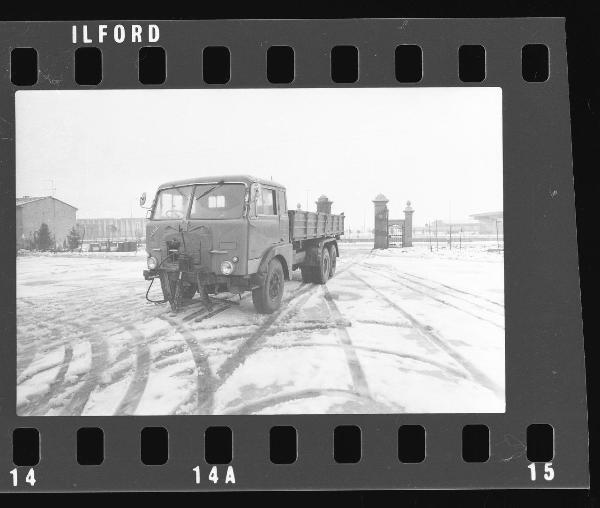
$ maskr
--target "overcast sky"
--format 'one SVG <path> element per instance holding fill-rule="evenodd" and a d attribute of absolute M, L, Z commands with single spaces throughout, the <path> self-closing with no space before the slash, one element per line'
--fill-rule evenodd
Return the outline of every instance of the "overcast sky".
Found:
<path fill-rule="evenodd" d="M 503 210 L 501 88 L 466 88 L 290 89 L 234 90 L 34 91 L 20 91 L 16 93 L 17 151 L 16 196 L 52 194 L 78 208 L 79 218 L 144 216 L 137 197 L 145 190 L 151 198 L 157 186 L 164 181 L 201 176 L 246 173 L 280 182 L 288 188 L 288 208 L 294 208 L 298 202 L 314 211 L 317 197 L 325 193 L 333 202 L 333 212 L 346 214 L 347 228 L 360 229 L 373 224 L 372 199 L 380 192 L 389 198 L 390 218 L 401 218 L 407 199 L 413 203 L 415 226 L 436 218 L 455 221 L 464 220 L 472 213 Z"/>

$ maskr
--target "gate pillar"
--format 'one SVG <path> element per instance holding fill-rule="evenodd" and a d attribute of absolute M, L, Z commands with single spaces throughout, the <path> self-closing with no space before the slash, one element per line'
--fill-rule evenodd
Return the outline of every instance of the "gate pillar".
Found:
<path fill-rule="evenodd" d="M 412 247 L 412 218 L 414 211 L 411 206 L 411 202 L 407 201 L 406 207 L 404 211 L 405 216 L 404 225 L 402 244 L 403 247 Z"/>
<path fill-rule="evenodd" d="M 386 249 L 389 247 L 388 240 L 388 210 L 387 205 L 388 199 L 382 194 L 378 194 L 373 201 L 374 205 L 374 249 Z"/>
<path fill-rule="evenodd" d="M 332 201 L 329 200 L 325 195 L 321 195 L 315 203 L 316 203 L 317 207 L 317 212 L 329 214 L 331 214 Z"/>

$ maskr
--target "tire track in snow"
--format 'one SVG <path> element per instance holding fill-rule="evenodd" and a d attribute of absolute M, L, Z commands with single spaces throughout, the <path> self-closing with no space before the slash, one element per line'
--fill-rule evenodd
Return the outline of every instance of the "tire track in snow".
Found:
<path fill-rule="evenodd" d="M 427 278 L 404 272 L 397 272 L 401 275 L 415 278 L 423 281 L 432 283 L 437 284 L 452 291 L 460 293 L 465 294 L 472 297 L 483 300 L 489 303 L 500 307 L 504 310 L 504 304 L 488 298 L 451 286 Z"/>
<path fill-rule="evenodd" d="M 197 387 L 196 391 L 197 397 L 197 410 L 198 414 L 212 414 L 214 399 L 214 387 L 216 382 L 208 361 L 208 356 L 200 346 L 197 341 L 191 330 L 183 326 L 183 324 L 168 316 L 163 316 L 162 319 L 173 325 L 176 329 L 183 337 L 193 357 L 197 374 L 196 379 Z"/>
<path fill-rule="evenodd" d="M 114 413 L 116 415 L 133 415 L 143 395 L 148 381 L 151 357 L 149 348 L 147 343 L 149 339 L 133 325 L 124 322 L 123 326 L 131 335 L 136 340 L 136 362 L 134 376 L 128 387 L 126 392 Z"/>
<path fill-rule="evenodd" d="M 21 376 L 33 362 L 36 356 L 37 352 L 37 346 L 34 342 L 34 344 L 28 346 L 21 351 L 23 352 L 17 352 L 17 381 Z"/>
<path fill-rule="evenodd" d="M 504 305 L 500 303 L 480 295 L 447 285 L 434 280 L 399 271 L 395 267 L 390 267 L 394 273 L 396 278 L 435 292 L 464 302 L 468 304 L 479 308 L 491 314 L 504 317 Z M 369 264 L 365 267 L 379 272 L 380 266 Z M 431 284 L 437 285 L 441 287 L 432 286 Z"/>
<path fill-rule="evenodd" d="M 352 341 L 346 326 L 338 328 L 338 335 L 340 339 L 345 346 L 344 351 L 351 376 L 354 388 L 360 396 L 371 397 L 366 377 L 355 350 L 354 351 Z M 324 298 L 329 308 L 332 317 L 337 321 L 343 319 L 341 312 L 334 301 L 327 287 L 323 285 L 324 291 Z"/>
<path fill-rule="evenodd" d="M 411 314 L 402 308 L 378 289 L 374 287 L 365 280 L 352 271 L 351 273 L 357 280 L 377 294 L 393 308 L 395 309 L 411 322 L 415 328 L 420 332 L 422 336 L 447 354 L 463 367 L 471 376 L 474 380 L 494 393 L 499 397 L 504 398 L 504 390 L 484 373 L 445 342 L 439 337 L 427 326 L 422 323 Z"/>
<path fill-rule="evenodd" d="M 337 321 L 332 323 L 303 321 L 295 324 L 287 323 L 288 319 L 292 319 L 297 312 L 291 312 L 290 315 L 286 316 L 286 323 L 281 326 L 273 325 L 263 333 L 263 338 L 272 337 L 281 333 L 296 332 L 306 332 L 316 330 L 321 330 L 336 329 L 342 327 L 348 326 L 349 321 L 347 320 Z M 208 339 L 203 342 L 208 343 L 215 343 L 225 341 L 241 339 L 241 338 L 248 337 L 248 332 L 244 331 L 220 336 L 216 338 Z M 245 325 L 237 325 L 236 328 L 239 328 Z M 296 309 L 298 312 L 302 309 Z"/>
<path fill-rule="evenodd" d="M 439 294 L 453 298 L 464 302 L 475 307 L 477 307 L 489 313 L 504 317 L 504 306 L 494 301 L 478 295 L 452 287 L 430 279 L 427 279 L 403 272 L 400 272 L 393 267 L 390 267 L 396 277 L 389 277 L 393 280 L 396 280 L 401 283 L 407 282 L 435 292 Z M 364 267 L 375 271 L 379 271 L 381 267 L 375 265 L 369 264 Z M 436 284 L 442 287 L 436 287 L 429 284 Z M 494 305 L 494 307 L 489 306 Z"/>
<path fill-rule="evenodd" d="M 81 385 L 75 392 L 68 403 L 61 412 L 61 416 L 80 416 L 92 392 L 98 384 L 102 374 L 108 363 L 108 348 L 103 336 L 96 334 L 90 338 L 91 354 L 91 366 Z"/>
<path fill-rule="evenodd" d="M 443 299 L 437 297 L 425 291 L 416 288 L 412 285 L 402 281 L 397 278 L 383 275 L 376 269 L 366 265 L 362 265 L 363 268 L 381 277 L 395 282 L 410 290 L 434 300 L 442 304 L 455 309 L 477 319 L 492 325 L 502 330 L 505 329 L 504 325 L 501 325 L 490 319 L 484 317 L 465 308 L 453 304 Z M 484 309 L 488 312 L 491 312 L 487 309 Z"/>
<path fill-rule="evenodd" d="M 299 312 L 311 296 L 315 294 L 323 285 L 302 282 L 288 299 L 283 302 L 281 307 L 267 317 L 265 321 L 250 336 L 233 355 L 226 359 L 217 372 L 219 378 L 219 382 L 215 387 L 215 392 L 224 385 L 238 367 L 243 364 L 248 357 L 257 350 L 257 345 L 267 337 L 276 335 L 286 330 L 274 330 L 273 326 L 283 314 L 289 321 L 293 316 Z M 347 265 L 336 271 L 336 275 L 340 275 L 349 270 L 355 265 L 367 259 L 373 255 L 373 250 L 366 255 L 357 260 L 352 261 Z M 216 341 L 238 338 L 238 333 L 228 337 L 219 337 Z M 247 335 L 243 333 L 242 337 Z"/>
<path fill-rule="evenodd" d="M 300 308 L 308 299 L 320 286 L 302 283 L 287 300 L 286 305 L 283 305 L 273 313 L 269 315 L 250 336 L 238 349 L 234 354 L 227 358 L 218 370 L 217 374 L 221 381 L 217 389 L 226 381 L 229 377 L 246 359 L 255 349 L 257 344 L 264 338 L 266 333 L 281 316 L 286 313 L 291 312 L 296 308 Z"/>
<path fill-rule="evenodd" d="M 414 361 L 434 366 L 439 369 L 451 374 L 459 378 L 464 379 L 468 377 L 468 373 L 463 370 L 456 369 L 452 367 L 419 355 L 409 354 L 366 346 L 340 344 L 314 343 L 303 342 L 303 343 L 282 344 L 272 345 L 264 345 L 263 348 L 274 349 L 278 349 L 301 348 L 305 347 L 310 348 L 341 348 L 352 349 L 356 351 L 363 351 L 377 354 L 381 354 Z"/>
<path fill-rule="evenodd" d="M 62 363 L 56 377 L 49 385 L 48 390 L 37 399 L 27 404 L 23 413 L 24 416 L 41 416 L 46 414 L 50 408 L 49 406 L 51 401 L 57 394 L 57 390 L 62 386 L 71 361 L 73 356 L 73 351 L 70 344 L 66 344 L 64 347 L 64 354 Z"/>
<path fill-rule="evenodd" d="M 363 402 L 368 401 L 374 406 L 368 413 L 401 413 L 405 412 L 405 408 L 398 405 L 391 407 L 385 404 L 379 402 L 367 395 L 359 394 L 352 390 L 336 389 L 308 389 L 299 391 L 283 393 L 263 398 L 231 408 L 222 412 L 223 415 L 249 414 L 277 405 L 302 399 L 313 398 L 324 396 L 342 396 Z"/>

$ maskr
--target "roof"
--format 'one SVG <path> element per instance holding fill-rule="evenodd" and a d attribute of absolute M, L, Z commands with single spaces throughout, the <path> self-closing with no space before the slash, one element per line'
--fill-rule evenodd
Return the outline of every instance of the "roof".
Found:
<path fill-rule="evenodd" d="M 284 187 L 284 186 L 271 180 L 266 180 L 257 178 L 250 175 L 222 175 L 218 176 L 205 176 L 167 182 L 160 185 L 158 189 L 161 189 L 179 186 L 195 184 L 217 183 L 223 180 L 226 182 L 238 182 L 247 184 L 258 183 L 265 185 L 279 187 Z"/>
<path fill-rule="evenodd" d="M 492 212 L 487 212 L 468 215 L 471 217 L 475 219 L 502 219 L 503 217 L 503 211 L 496 211 Z"/>
<path fill-rule="evenodd" d="M 376 202 L 387 202 L 389 201 L 384 195 L 380 193 L 375 197 L 373 201 Z"/>
<path fill-rule="evenodd" d="M 77 208 L 67 203 L 52 196 L 46 196 L 36 197 L 28 196 L 24 196 L 20 198 L 16 198 L 16 207 L 22 206 L 36 201 L 47 199 L 52 199 L 72 208 L 78 210 Z"/>

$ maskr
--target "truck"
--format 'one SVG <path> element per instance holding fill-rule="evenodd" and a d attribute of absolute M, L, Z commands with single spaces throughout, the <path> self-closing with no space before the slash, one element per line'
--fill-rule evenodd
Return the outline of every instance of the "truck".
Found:
<path fill-rule="evenodd" d="M 155 278 L 160 281 L 163 297 L 160 303 L 168 302 L 175 313 L 198 293 L 205 304 L 210 308 L 210 295 L 224 293 L 241 294 L 251 290 L 253 303 L 257 313 L 270 314 L 280 307 L 284 292 L 284 281 L 290 280 L 292 272 L 300 269 L 303 283 L 324 284 L 335 274 L 339 254 L 338 241 L 344 232 L 344 214 L 330 214 L 331 202 L 324 196 L 317 202 L 317 212 L 287 209 L 286 187 L 271 180 L 259 179 L 246 174 L 216 177 L 203 177 L 169 182 L 160 185 L 149 208 L 146 229 L 147 270 L 143 271 L 144 279 L 151 282 L 145 297 L 150 300 L 148 295 Z M 142 194 L 139 205 L 144 206 L 146 195 Z"/>

